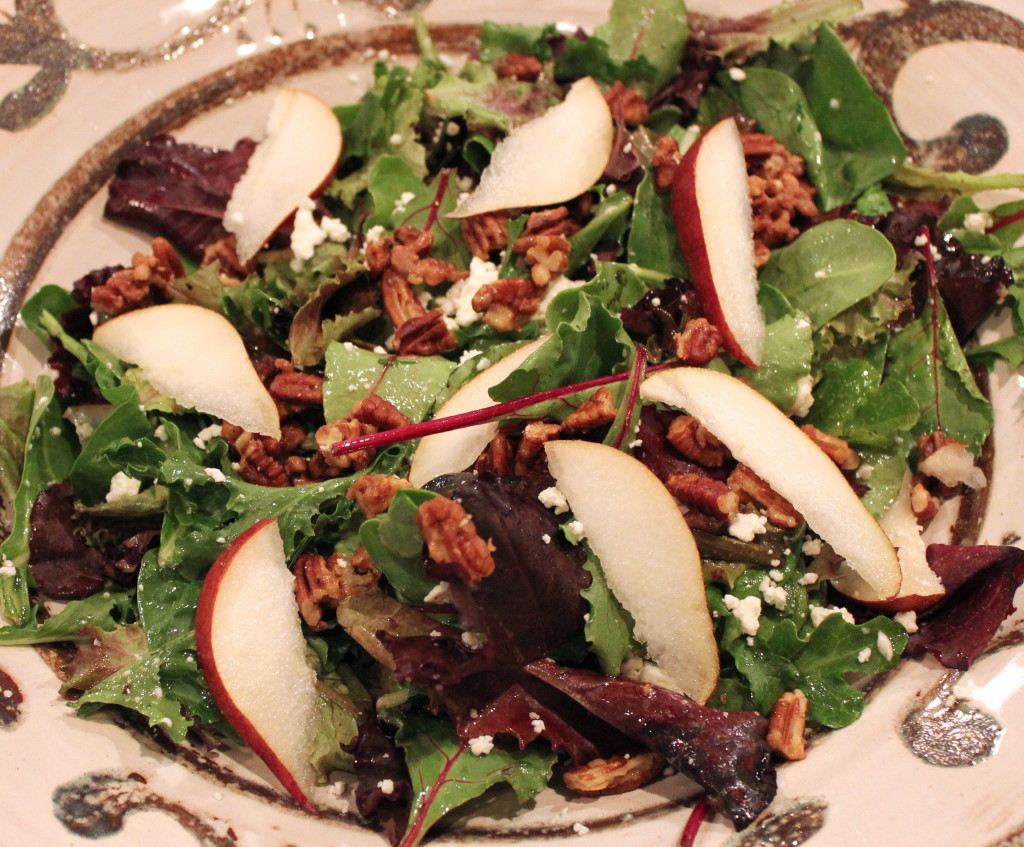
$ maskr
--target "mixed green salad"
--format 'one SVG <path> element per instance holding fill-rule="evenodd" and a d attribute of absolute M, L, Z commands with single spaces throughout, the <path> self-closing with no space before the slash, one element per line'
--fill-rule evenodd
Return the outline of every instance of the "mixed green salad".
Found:
<path fill-rule="evenodd" d="M 783 496 L 732 455 L 730 442 L 684 410 L 641 400 L 641 384 L 650 368 L 704 367 L 737 377 L 793 420 L 832 458 L 870 514 L 884 523 L 897 507 L 918 533 L 945 502 L 983 490 L 992 417 L 984 370 L 998 360 L 1022 364 L 1024 201 L 982 210 L 972 196 L 990 188 L 1024 188 L 1024 178 L 932 171 L 909 162 L 903 138 L 832 26 L 858 7 L 847 0 L 815 0 L 689 30 L 683 0 L 617 1 L 594 35 L 548 27 L 483 24 L 478 53 L 457 68 L 444 61 L 419 23 L 420 58 L 413 68 L 377 63 L 371 88 L 357 103 L 334 107 L 345 143 L 335 173 L 254 258 L 239 257 L 224 211 L 257 143 L 216 151 L 160 137 L 147 140 L 117 170 L 107 216 L 154 233 L 153 254 L 36 292 L 23 306 L 23 323 L 54 351 L 43 376 L 0 389 L 0 493 L 3 523 L 0 644 L 75 643 L 61 689 L 80 716 L 116 706 L 180 743 L 237 742 L 197 659 L 195 610 L 209 569 L 238 536 L 268 517 L 279 527 L 318 695 L 311 764 L 322 783 L 351 772 L 359 813 L 396 844 L 416 845 L 445 814 L 504 784 L 524 804 L 548 785 L 593 796 L 637 786 L 673 767 L 703 786 L 709 807 L 743 828 L 772 802 L 777 761 L 802 757 L 804 728 L 844 728 L 862 714 L 864 681 L 895 667 L 905 653 L 966 668 L 1012 610 L 1024 563 L 1014 547 L 922 546 L 932 590 L 860 603 L 830 545 Z M 597 553 L 549 471 L 543 445 L 560 439 L 600 442 L 641 462 L 671 493 L 695 538 L 721 671 L 706 703 L 695 702 L 659 670 Z M 687 151 L 713 126 L 733 118 L 743 141 L 756 243 L 764 351 L 756 368 L 723 351 L 721 325 L 693 284 L 672 211 Z M 222 314 L 240 335 L 281 421 L 279 438 L 194 410 L 92 339 L 93 329 L 124 313 L 185 302 Z M 581 79 L 598 84 L 612 120 L 611 155 L 591 189 L 553 202 L 453 218 L 507 137 L 545 115 Z M 408 480 L 414 452 L 447 401 L 529 343 L 533 352 L 488 389 L 486 406 L 547 393 L 503 414 L 475 459 L 414 487 Z M 997 309 L 1009 310 L 1015 335 L 979 346 L 976 330 Z M 781 743 L 777 722 L 800 713 Z"/>

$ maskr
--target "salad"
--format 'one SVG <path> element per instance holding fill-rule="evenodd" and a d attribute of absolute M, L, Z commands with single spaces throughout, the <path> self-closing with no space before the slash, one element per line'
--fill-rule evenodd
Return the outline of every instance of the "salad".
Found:
<path fill-rule="evenodd" d="M 444 816 L 503 784 L 524 805 L 548 785 L 588 798 L 631 790 L 678 770 L 704 789 L 692 821 L 716 812 L 743 829 L 772 803 L 778 763 L 805 757 L 807 733 L 851 725 L 863 711 L 865 684 L 911 655 L 966 669 L 1011 612 L 1024 561 L 1017 547 L 924 543 L 921 531 L 985 492 L 992 417 L 984 370 L 998 360 L 1024 363 L 1020 281 L 1024 201 L 982 209 L 972 195 L 993 188 L 1024 188 L 1024 178 L 935 171 L 910 163 L 902 138 L 831 25 L 857 8 L 847 0 L 817 0 L 690 28 L 681 0 L 617 1 L 595 34 L 485 23 L 478 53 L 458 68 L 444 61 L 419 23 L 420 61 L 411 69 L 378 62 L 372 87 L 358 102 L 330 108 L 296 90 L 277 96 L 264 139 L 217 151 L 161 136 L 144 141 L 117 169 L 105 214 L 154 234 L 151 252 L 39 291 L 23 305 L 22 320 L 53 352 L 43 377 L 0 389 L 1 644 L 73 643 L 62 690 L 78 714 L 125 709 L 176 743 L 248 743 L 303 808 L 340 772 L 350 774 L 359 813 L 394 844 L 417 845 Z M 1014 335 L 978 345 L 977 328 L 998 309 L 1009 310 Z"/>

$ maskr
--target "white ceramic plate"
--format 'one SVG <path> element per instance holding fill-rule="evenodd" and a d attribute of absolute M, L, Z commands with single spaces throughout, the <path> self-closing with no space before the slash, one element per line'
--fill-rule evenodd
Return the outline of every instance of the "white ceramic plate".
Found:
<path fill-rule="evenodd" d="M 362 91 L 379 50 L 407 53 L 411 43 L 401 13 L 414 6 L 439 25 L 493 19 L 537 23 L 552 19 L 590 26 L 603 19 L 608 3 L 577 0 L 526 5 L 505 0 L 412 2 L 323 0 L 0 0 L 10 18 L 0 31 L 0 153 L 5 164 L 0 221 L 0 321 L 6 334 L 27 288 L 47 283 L 68 284 L 92 268 L 124 260 L 148 239 L 101 220 L 102 186 L 121 150 L 139 137 L 169 127 L 188 140 L 223 146 L 261 129 L 269 85 L 286 78 L 334 102 L 351 101 Z M 813 835 L 813 845 L 1010 845 L 1024 837 L 1024 811 L 1019 802 L 1019 763 L 1024 756 L 1024 653 L 1019 615 L 1005 626 L 993 647 L 963 678 L 928 661 L 904 663 L 872 697 L 864 717 L 851 728 L 818 739 L 807 761 L 783 767 L 773 814 L 757 830 L 736 837 L 725 823 L 705 825 L 699 845 L 801 844 Z M 326 811 L 319 820 L 303 814 L 284 796 L 261 763 L 245 752 L 170 751 L 158 736 L 135 732 L 110 717 L 75 719 L 58 695 L 58 682 L 43 655 L 17 647 L 0 649 L 0 775 L 0 843 L 8 845 L 152 845 L 276 845 L 325 843 L 367 847 L 385 842 L 352 822 L 346 797 L 323 791 L 317 798 Z M 1024 171 L 1024 110 L 1016 81 L 1024 77 L 1024 27 L 1018 0 L 985 6 L 966 3 L 882 0 L 845 33 L 876 83 L 887 93 L 902 129 L 931 164 L 966 151 L 968 167 Z M 695 788 L 681 777 L 617 798 L 571 801 L 550 790 L 523 813 L 494 808 L 491 817 L 465 820 L 438 841 L 523 843 L 543 838 L 573 838 L 595 846 L 677 844 Z M 1001 369 L 994 383 L 997 464 L 981 544 L 1020 536 L 1024 522 L 1018 474 L 1024 469 L 1020 376 Z M 15 327 L 1 375 L 5 383 L 37 370 L 43 353 L 25 331 Z M 740 15 L 757 7 L 757 1 L 705 2 L 697 10 Z M 459 50 L 468 31 L 450 26 L 440 36 L 446 49 Z M 917 731 L 916 752 L 907 741 Z"/>

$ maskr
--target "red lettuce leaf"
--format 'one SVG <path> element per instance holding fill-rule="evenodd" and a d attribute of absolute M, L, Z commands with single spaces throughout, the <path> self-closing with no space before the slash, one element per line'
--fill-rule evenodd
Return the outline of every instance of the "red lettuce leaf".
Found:
<path fill-rule="evenodd" d="M 412 784 L 405 763 L 405 757 L 392 738 L 374 721 L 362 725 L 355 740 L 345 748 L 353 757 L 357 784 L 355 795 L 357 810 L 364 819 L 378 825 L 391 845 L 397 845 L 406 829 L 412 802 Z M 392 790 L 383 791 L 382 783 Z"/>
<path fill-rule="evenodd" d="M 907 654 L 917 658 L 928 651 L 945 667 L 964 670 L 982 653 L 1004 619 L 1014 611 L 1014 594 L 1024 579 L 1024 550 L 1007 546 L 967 546 L 963 547 L 932 544 L 926 550 L 929 564 L 949 593 L 948 599 L 920 619 L 917 632 L 911 635 L 906 648 Z"/>
<path fill-rule="evenodd" d="M 222 218 L 233 187 L 245 170 L 256 143 L 250 139 L 241 139 L 232 150 L 221 150 L 177 142 L 169 136 L 159 135 L 146 141 L 135 150 L 132 155 L 121 162 L 111 183 L 105 213 L 108 218 L 165 237 L 181 250 L 198 260 L 208 246 L 228 235 L 222 224 Z"/>
<path fill-rule="evenodd" d="M 766 737 L 769 722 L 759 714 L 751 712 L 725 712 L 702 706 L 675 692 L 623 678 L 611 678 L 589 671 L 564 668 L 547 659 L 527 666 L 529 672 L 570 696 L 597 716 L 647 747 L 664 755 L 669 763 L 704 787 L 712 808 L 724 812 L 738 829 L 747 826 L 768 806 L 776 792 L 776 778 Z"/>

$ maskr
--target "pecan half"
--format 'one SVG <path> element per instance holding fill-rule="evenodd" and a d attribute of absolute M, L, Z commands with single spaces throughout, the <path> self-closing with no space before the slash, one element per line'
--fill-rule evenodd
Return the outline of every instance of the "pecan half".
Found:
<path fill-rule="evenodd" d="M 513 463 L 513 450 L 509 439 L 503 434 L 499 432 L 488 444 L 474 464 L 474 470 L 478 473 L 490 472 L 500 476 L 508 475 L 512 471 Z"/>
<path fill-rule="evenodd" d="M 628 126 L 638 126 L 646 121 L 649 114 L 649 110 L 646 100 L 638 90 L 631 88 L 627 88 L 621 80 L 617 80 L 604 95 L 615 120 Z"/>
<path fill-rule="evenodd" d="M 347 558 L 336 552 L 327 559 L 317 554 L 305 554 L 298 557 L 293 567 L 294 581 L 293 588 L 302 618 L 308 626 L 316 630 L 323 630 L 328 626 L 324 621 L 324 612 L 335 610 L 342 599 L 366 591 L 378 582 L 379 573 L 367 556 Z"/>
<path fill-rule="evenodd" d="M 666 135 L 659 138 L 652 159 L 652 166 L 655 172 L 657 190 L 664 191 L 670 189 L 674 180 L 676 171 L 682 159 L 677 141 L 670 136 Z"/>
<path fill-rule="evenodd" d="M 495 565 L 489 543 L 480 538 L 471 517 L 461 505 L 445 497 L 439 496 L 422 503 L 417 511 L 417 522 L 427 546 L 429 556 L 440 568 L 442 575 L 455 574 L 470 586 L 477 586 L 482 579 L 493 573 Z"/>
<path fill-rule="evenodd" d="M 799 428 L 839 467 L 845 470 L 854 470 L 860 465 L 860 458 L 844 439 L 823 432 L 812 425 L 806 424 Z"/>
<path fill-rule="evenodd" d="M 678 415 L 671 423 L 666 435 L 667 439 L 684 457 L 707 467 L 721 467 L 731 456 L 727 447 L 695 418 L 687 415 Z"/>
<path fill-rule="evenodd" d="M 369 466 L 376 454 L 375 448 L 368 448 L 341 455 L 334 454 L 333 448 L 336 443 L 353 439 L 360 436 L 374 433 L 378 431 L 376 427 L 351 418 L 345 418 L 328 423 L 318 429 L 315 438 L 321 455 L 328 465 L 341 470 L 354 469 L 362 470 Z"/>
<path fill-rule="evenodd" d="M 536 81 L 543 71 L 543 63 L 535 57 L 528 55 L 516 53 L 511 53 L 499 58 L 494 64 L 494 70 L 499 78 L 515 79 L 521 81 L 532 82 Z"/>
<path fill-rule="evenodd" d="M 676 334 L 675 338 L 677 359 L 688 365 L 697 366 L 704 366 L 716 356 L 723 340 L 722 332 L 705 318 L 701 317 L 688 320 L 682 331 Z"/>
<path fill-rule="evenodd" d="M 104 283 L 93 288 L 90 293 L 90 304 L 97 313 L 114 316 L 163 301 L 165 288 L 169 282 L 184 275 L 184 269 L 174 248 L 164 238 L 155 238 L 151 244 L 152 256 L 138 252 L 132 256 L 132 267 L 117 271 Z"/>
<path fill-rule="evenodd" d="M 353 482 L 346 494 L 346 499 L 355 501 L 367 519 L 371 519 L 388 510 L 395 495 L 400 489 L 413 487 L 408 480 L 387 474 L 367 474 L 360 477 Z"/>
<path fill-rule="evenodd" d="M 525 426 L 517 449 L 513 471 L 517 475 L 524 475 L 530 472 L 534 463 L 542 457 L 544 444 L 559 437 L 561 425 L 539 421 L 532 421 Z"/>
<path fill-rule="evenodd" d="M 449 329 L 440 310 L 434 308 L 420 317 L 411 319 L 395 329 L 395 340 L 401 355 L 432 355 L 454 350 L 459 344 Z"/>
<path fill-rule="evenodd" d="M 474 310 L 483 313 L 481 321 L 503 332 L 518 329 L 536 312 L 542 299 L 542 290 L 537 287 L 531 279 L 518 277 L 498 279 L 481 287 L 472 298 L 472 306 Z"/>
<path fill-rule="evenodd" d="M 260 436 L 245 432 L 235 443 L 243 445 L 239 448 L 239 473 L 241 477 L 252 484 L 271 487 L 290 487 L 291 481 L 285 468 L 276 457 L 281 452 L 278 440 L 264 436 Z"/>
<path fill-rule="evenodd" d="M 569 432 L 583 432 L 610 424 L 615 420 L 618 410 L 614 403 L 613 396 L 609 388 L 603 387 L 595 392 L 564 420 L 562 425 L 563 429 Z"/>
<path fill-rule="evenodd" d="M 804 736 L 808 706 L 808 700 L 804 692 L 798 689 L 783 694 L 775 704 L 771 713 L 766 741 L 770 748 L 788 760 L 803 760 L 806 755 L 806 745 Z"/>
<path fill-rule="evenodd" d="M 783 497 L 776 492 L 747 466 L 740 464 L 731 473 L 728 480 L 728 486 L 738 493 L 744 502 L 751 502 L 764 509 L 769 522 L 775 526 L 793 529 L 803 520 L 801 514 Z"/>
<path fill-rule="evenodd" d="M 376 394 L 370 394 L 365 398 L 359 401 L 353 406 L 351 417 L 365 424 L 373 425 L 378 431 L 394 429 L 410 425 L 413 421 L 392 404 Z"/>
<path fill-rule="evenodd" d="M 665 483 L 669 491 L 682 503 L 691 509 L 719 519 L 729 519 L 736 515 L 740 504 L 740 496 L 722 481 L 695 474 L 670 474 Z"/>
<path fill-rule="evenodd" d="M 507 225 L 510 217 L 506 211 L 495 211 L 467 217 L 462 220 L 461 227 L 461 232 L 464 242 L 474 256 L 485 260 L 489 259 L 492 251 L 505 249 L 508 244 Z"/>
<path fill-rule="evenodd" d="M 567 236 L 578 228 L 578 224 L 569 218 L 567 207 L 562 206 L 552 209 L 541 210 L 530 214 L 523 233 L 513 244 L 514 251 L 525 259 L 531 267 L 531 277 L 538 286 L 546 286 L 553 277 L 567 270 L 570 245 Z"/>
<path fill-rule="evenodd" d="M 629 755 L 617 755 L 604 759 L 595 759 L 581 766 L 564 771 L 563 778 L 566 787 L 575 794 L 586 796 L 604 796 L 624 793 L 643 786 L 658 776 L 665 767 L 665 760 L 661 755 L 651 752 L 642 752 Z"/>
<path fill-rule="evenodd" d="M 277 405 L 279 414 L 283 417 L 314 407 L 320 407 L 323 402 L 323 388 L 324 378 L 318 375 L 297 371 L 291 363 L 286 360 L 280 359 L 275 362 L 280 370 L 271 380 L 267 389 Z"/>

